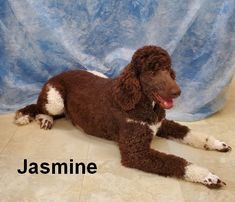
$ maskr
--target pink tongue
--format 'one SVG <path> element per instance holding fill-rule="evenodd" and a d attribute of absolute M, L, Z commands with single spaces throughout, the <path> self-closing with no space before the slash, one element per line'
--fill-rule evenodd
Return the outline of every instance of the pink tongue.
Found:
<path fill-rule="evenodd" d="M 160 96 L 156 94 L 154 96 L 157 101 L 158 101 L 162 108 L 167 109 L 169 109 L 173 107 L 173 99 L 164 100 L 166 99 L 164 99 Z"/>
<path fill-rule="evenodd" d="M 168 100 L 170 101 L 166 101 L 159 103 L 161 104 L 163 108 L 168 109 L 172 108 L 173 106 L 173 100 Z"/>

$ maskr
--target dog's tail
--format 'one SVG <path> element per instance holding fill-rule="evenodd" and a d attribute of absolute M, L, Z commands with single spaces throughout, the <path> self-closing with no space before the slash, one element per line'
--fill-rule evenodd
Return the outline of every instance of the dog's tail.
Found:
<path fill-rule="evenodd" d="M 35 119 L 36 115 L 40 114 L 40 111 L 37 105 L 38 104 L 32 104 L 30 105 L 29 105 L 23 108 L 16 111 L 15 116 L 15 123 L 19 125 L 24 125 L 28 124 Z"/>

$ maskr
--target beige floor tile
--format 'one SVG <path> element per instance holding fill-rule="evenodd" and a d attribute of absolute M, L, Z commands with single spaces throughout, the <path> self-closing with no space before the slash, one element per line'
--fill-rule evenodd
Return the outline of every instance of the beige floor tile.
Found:
<path fill-rule="evenodd" d="M 121 202 L 132 202 L 130 201 L 141 202 L 145 201 L 148 202 L 161 202 L 165 201 L 170 202 L 179 202 L 184 201 L 179 184 L 178 180 L 167 178 L 152 174 L 147 173 L 134 169 L 126 168 L 121 165 L 119 160 L 98 160 L 97 163 L 98 169 L 96 174 L 92 175 L 85 175 L 83 183 L 83 188 L 81 194 L 81 202 Z"/>
<path fill-rule="evenodd" d="M 88 136 L 90 145 L 89 143 L 88 159 L 99 160 L 109 160 L 107 159 L 116 160 L 120 159 L 120 154 L 117 143 L 112 141 L 110 141 L 96 137 L 90 136 Z"/>
<path fill-rule="evenodd" d="M 232 190 L 226 188 L 218 190 L 211 190 L 198 184 L 186 183 L 180 182 L 181 188 L 183 195 L 184 201 L 187 202 L 234 202 L 235 200 L 235 193 L 234 189 Z"/>
<path fill-rule="evenodd" d="M 52 130 L 43 130 L 39 128 L 39 125 L 35 122 L 25 126 L 20 126 L 13 137 L 11 139 L 7 146 L 2 152 L 2 153 L 10 157 L 27 158 L 25 157 L 38 158 L 47 158 L 51 159 L 64 158 L 75 158 L 77 157 L 82 158 L 86 158 L 87 156 L 89 142 L 87 137 L 80 131 L 73 127 L 71 123 L 64 119 L 56 121 L 56 122 Z"/>
<path fill-rule="evenodd" d="M 42 174 L 19 174 L 16 169 L 22 168 L 22 159 L 16 158 L 10 158 L 4 155 L 0 155 L 0 197 L 0 201 L 10 201 L 14 202 L 27 201 L 69 201 L 73 202 L 75 201 L 79 201 L 80 193 L 83 179 L 84 175 L 68 175 L 63 175 L 55 174 L 57 175 L 49 174 L 46 175 Z M 32 161 L 37 163 L 44 162 L 49 162 L 47 163 L 56 162 L 68 162 L 68 159 L 53 159 L 53 161 L 45 158 L 41 159 L 33 158 Z M 83 162 L 86 160 L 80 159 L 78 160 Z"/>
<path fill-rule="evenodd" d="M 13 124 L 13 113 L 9 114 L 0 115 L 0 153 L 8 143 L 9 141 L 12 137 L 16 131 L 18 127 L 17 126 Z"/>

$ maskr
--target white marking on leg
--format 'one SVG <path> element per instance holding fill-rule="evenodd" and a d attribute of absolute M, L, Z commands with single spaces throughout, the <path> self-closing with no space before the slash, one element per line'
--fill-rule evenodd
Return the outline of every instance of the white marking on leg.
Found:
<path fill-rule="evenodd" d="M 196 182 L 201 182 L 201 184 L 210 173 L 206 168 L 203 168 L 193 164 L 188 165 L 185 169 L 185 173 L 184 178 L 189 181 Z"/>
<path fill-rule="evenodd" d="M 32 119 L 29 115 L 25 115 L 21 113 L 23 112 L 16 112 L 15 117 L 15 123 L 20 125 L 24 125 L 29 124 L 32 120 Z"/>
<path fill-rule="evenodd" d="M 203 147 L 205 144 L 207 136 L 204 135 L 199 133 L 195 134 L 195 133 L 188 132 L 186 135 L 181 141 L 184 143 L 194 146 L 194 147 L 203 148 Z"/>
<path fill-rule="evenodd" d="M 47 96 L 47 102 L 49 102 L 45 105 L 46 109 L 50 114 L 55 115 L 59 115 L 64 113 L 64 101 L 60 93 L 56 88 L 49 85 L 48 84 L 49 91 L 48 89 Z"/>
<path fill-rule="evenodd" d="M 128 118 L 125 120 L 130 123 L 130 122 L 134 123 L 138 123 L 142 125 L 147 125 L 152 131 L 154 136 L 155 134 L 156 136 L 156 134 L 158 130 L 161 126 L 162 122 L 159 122 L 155 124 L 151 124 L 151 125 L 146 122 L 136 120 Z"/>
<path fill-rule="evenodd" d="M 52 127 L 53 123 L 53 118 L 51 116 L 44 114 L 39 114 L 36 116 L 36 120 L 39 124 L 41 128 L 46 129 L 50 129 Z"/>
<path fill-rule="evenodd" d="M 89 72 L 97 76 L 104 78 L 109 78 L 107 76 L 102 73 L 101 73 L 97 71 L 91 70 L 87 70 L 87 72 Z"/>
<path fill-rule="evenodd" d="M 185 173 L 184 178 L 189 181 L 194 182 L 198 182 L 208 186 L 213 185 L 219 185 L 221 186 L 225 184 L 219 179 L 219 177 L 211 173 L 208 169 L 200 167 L 196 165 L 192 164 L 189 164 L 185 169 Z"/>
<path fill-rule="evenodd" d="M 227 150 L 227 151 L 231 150 L 231 147 L 230 147 L 225 143 L 216 139 L 212 136 L 210 136 L 200 133 L 193 133 L 189 132 L 181 141 L 182 142 L 193 146 L 198 148 L 202 148 L 210 150 L 216 150 L 223 151 Z"/>

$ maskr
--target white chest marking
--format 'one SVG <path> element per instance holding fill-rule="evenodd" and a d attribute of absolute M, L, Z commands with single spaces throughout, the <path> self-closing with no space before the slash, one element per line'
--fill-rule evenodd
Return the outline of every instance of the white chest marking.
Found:
<path fill-rule="evenodd" d="M 157 135 L 156 134 L 158 130 L 161 126 L 162 122 L 158 122 L 157 124 L 151 124 L 151 125 L 146 122 L 134 120 L 134 119 L 127 118 L 126 121 L 130 123 L 137 123 L 142 125 L 146 125 L 152 130 L 153 134 L 153 135 Z"/>
<path fill-rule="evenodd" d="M 154 108 L 156 103 L 155 102 L 154 100 L 152 103 L 152 107 Z"/>
<path fill-rule="evenodd" d="M 158 122 L 157 124 L 153 124 L 149 125 L 150 129 L 152 130 L 154 135 L 156 135 L 157 132 L 161 126 L 162 122 Z"/>
<path fill-rule="evenodd" d="M 127 118 L 126 121 L 130 123 L 138 123 L 142 125 L 148 124 L 146 122 L 134 120 L 134 119 Z"/>

